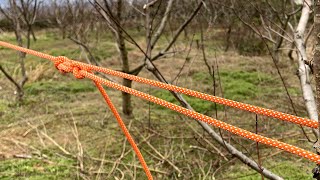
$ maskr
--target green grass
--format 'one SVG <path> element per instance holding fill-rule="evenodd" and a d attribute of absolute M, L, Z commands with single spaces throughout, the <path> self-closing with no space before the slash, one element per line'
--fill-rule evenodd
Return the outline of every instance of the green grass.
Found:
<path fill-rule="evenodd" d="M 98 47 L 94 48 L 92 48 L 92 52 L 96 59 L 100 61 L 100 60 L 109 58 L 116 54 L 117 54 L 117 52 L 116 48 L 114 44 L 108 41 L 103 41 L 105 42 L 101 42 Z"/>
<path fill-rule="evenodd" d="M 5 100 L 1 99 L 0 102 L 0 113 L 4 111 L 8 108 L 8 102 Z"/>
<path fill-rule="evenodd" d="M 75 162 L 72 160 L 64 158 L 60 158 L 54 157 L 56 158 L 51 158 L 47 160 L 33 158 L 31 159 L 13 159 L 1 161 L 0 166 L 0 179 L 6 180 L 15 179 L 27 179 L 31 180 L 50 179 L 73 179 L 74 175 L 74 167 Z"/>
<path fill-rule="evenodd" d="M 268 92 L 268 89 L 264 89 L 271 87 L 267 85 L 270 85 L 274 80 L 272 77 L 266 74 L 257 72 L 234 71 L 225 71 L 225 70 L 220 72 L 220 76 L 224 94 L 224 97 L 235 100 L 241 100 L 252 99 L 260 95 L 264 92 Z M 193 75 L 193 79 L 198 82 L 201 82 L 207 85 L 212 84 L 212 77 L 208 73 L 198 72 Z"/>
<path fill-rule="evenodd" d="M 63 37 L 58 35 L 61 35 L 53 31 L 45 31 L 45 32 L 42 39 L 48 40 L 52 40 L 50 41 L 54 40 L 58 40 L 62 38 Z"/>
<path fill-rule="evenodd" d="M 312 173 L 306 171 L 306 167 L 299 167 L 299 165 L 297 165 L 291 162 L 283 161 L 284 162 L 280 162 L 274 167 L 268 169 L 270 170 L 274 173 L 284 178 L 284 179 L 297 180 L 312 180 Z M 227 179 L 248 180 L 256 180 L 261 179 L 261 175 L 255 171 L 251 170 L 247 167 L 236 170 L 234 170 L 240 167 L 235 167 L 231 168 L 234 169 L 226 178 Z"/>
<path fill-rule="evenodd" d="M 61 81 L 63 82 L 55 81 L 43 81 L 30 83 L 26 84 L 25 89 L 26 93 L 32 95 L 38 95 L 39 93 L 43 93 L 43 92 L 52 94 L 53 93 L 61 94 L 62 93 L 74 93 L 87 92 L 91 92 L 95 90 L 95 86 L 89 81 L 85 81 L 77 80 L 75 81 Z"/>
<path fill-rule="evenodd" d="M 3 41 L 9 42 L 16 43 L 16 38 L 14 34 L 12 33 L 3 33 L 1 34 L 0 35 L 0 39 Z M 3 47 L 0 48 L 1 50 Z"/>
<path fill-rule="evenodd" d="M 254 72 L 234 71 L 228 72 L 224 71 L 219 75 L 221 75 L 221 79 L 224 85 L 223 87 L 224 89 L 225 97 L 227 98 L 241 100 L 254 98 L 261 94 L 265 89 L 264 85 L 266 85 L 272 83 L 272 77 L 268 75 L 262 73 Z"/>
<path fill-rule="evenodd" d="M 60 48 L 53 48 L 48 52 L 50 55 L 57 56 L 65 56 L 72 59 L 74 58 L 74 59 L 81 53 L 80 49 L 66 49 L 62 47 Z"/>

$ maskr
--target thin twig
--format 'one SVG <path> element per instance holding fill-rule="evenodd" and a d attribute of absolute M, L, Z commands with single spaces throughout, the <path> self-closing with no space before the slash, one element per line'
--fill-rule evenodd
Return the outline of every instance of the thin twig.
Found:
<path fill-rule="evenodd" d="M 169 158 L 165 158 L 158 150 L 157 152 L 157 149 L 153 147 L 149 141 L 146 141 L 146 144 L 159 156 L 170 165 L 178 172 L 178 176 L 182 175 L 182 171 L 172 162 L 167 159 Z M 145 138 L 142 134 L 138 132 L 139 134 L 142 138 L 144 140 Z"/>

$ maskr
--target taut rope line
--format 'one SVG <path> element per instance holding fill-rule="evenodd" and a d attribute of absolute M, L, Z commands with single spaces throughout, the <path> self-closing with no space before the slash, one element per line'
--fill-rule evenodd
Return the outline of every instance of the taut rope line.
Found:
<path fill-rule="evenodd" d="M 278 148 L 305 158 L 306 158 L 320 165 L 320 155 L 308 151 L 273 139 L 262 136 L 226 123 L 196 112 L 174 104 L 142 92 L 121 85 L 104 79 L 93 74 L 92 71 L 96 71 L 124 78 L 165 89 L 185 94 L 206 100 L 248 111 L 263 115 L 280 119 L 309 127 L 316 128 L 318 127 L 318 123 L 309 119 L 299 117 L 272 110 L 267 109 L 254 106 L 214 96 L 191 90 L 147 79 L 104 68 L 83 63 L 76 61 L 74 61 L 62 56 L 57 57 L 36 51 L 17 46 L 4 42 L 0 41 L 0 46 L 2 46 L 20 51 L 46 59 L 53 61 L 57 69 L 63 73 L 73 73 L 74 76 L 79 79 L 86 78 L 93 80 L 99 90 L 116 118 L 121 128 L 138 157 L 149 180 L 153 178 L 145 162 L 143 157 L 133 139 L 127 129 L 115 107 L 103 87 L 102 84 L 115 89 L 125 92 L 175 111 L 195 119 L 225 130 L 248 139 L 264 144 Z"/>

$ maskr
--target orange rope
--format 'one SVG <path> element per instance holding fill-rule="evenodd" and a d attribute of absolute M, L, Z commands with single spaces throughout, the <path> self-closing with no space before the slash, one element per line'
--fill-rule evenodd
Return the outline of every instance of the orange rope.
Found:
<path fill-rule="evenodd" d="M 207 94 L 192 90 L 165 83 L 144 78 L 116 71 L 105 68 L 90 65 L 90 69 L 96 71 L 123 78 L 127 79 L 141 83 L 150 85 L 164 89 L 177 92 L 209 101 L 228 106 L 242 110 L 270 117 L 276 118 L 281 120 L 286 121 L 305 126 L 313 128 L 318 128 L 318 122 L 313 120 L 292 115 L 277 111 L 265 108 L 255 106 L 223 98 Z"/>
<path fill-rule="evenodd" d="M 300 148 L 269 138 L 262 136 L 240 128 L 230 125 L 226 123 L 196 112 L 166 101 L 148 94 L 112 82 L 99 77 L 87 71 L 88 67 L 82 65 L 77 65 L 73 63 L 74 61 L 69 60 L 64 57 L 57 57 L 57 61 L 56 65 L 58 69 L 62 70 L 63 73 L 73 72 L 74 76 L 83 78 L 84 77 L 88 78 L 94 81 L 105 85 L 111 88 L 119 90 L 149 101 L 190 117 L 195 119 L 220 128 L 232 133 L 257 142 L 278 148 L 297 155 L 303 157 L 320 164 L 320 155 L 316 154 Z M 83 67 L 86 70 L 82 70 Z"/>
<path fill-rule="evenodd" d="M 86 70 L 90 71 L 92 70 L 119 77 L 127 79 L 141 83 L 146 84 L 165 89 L 196 97 L 205 100 L 236 108 L 247 111 L 266 116 L 271 117 L 301 125 L 313 128 L 318 128 L 318 122 L 309 119 L 296 116 L 277 111 L 251 105 L 231 100 L 207 94 L 192 90 L 160 82 L 140 77 L 128 74 L 113 70 L 97 66 L 91 65 L 76 61 L 68 60 L 70 63 L 71 61 L 74 66 L 81 67 Z M 0 45 L 3 46 L 14 49 L 34 55 L 43 58 L 48 59 L 55 62 L 55 57 L 42 53 L 17 46 L 4 42 L 0 41 Z"/>
<path fill-rule="evenodd" d="M 191 110 L 185 108 L 150 95 L 118 84 L 112 82 L 104 79 L 92 74 L 88 73 L 88 72 L 81 69 L 80 74 L 90 79 L 101 83 L 111 88 L 113 88 L 133 95 L 149 101 L 165 107 L 195 119 L 225 130 L 248 139 L 264 144 L 278 148 L 297 155 L 308 159 L 319 164 L 320 164 L 320 155 L 316 154 L 300 148 L 269 138 L 262 136 L 240 128 L 230 125 L 226 123 L 207 116 Z"/>
<path fill-rule="evenodd" d="M 130 144 L 137 155 L 138 158 L 141 163 L 144 170 L 148 178 L 148 180 L 153 180 L 152 175 L 142 155 L 140 151 L 130 134 L 122 120 L 121 117 L 115 107 L 111 101 L 111 100 L 102 86 L 100 82 L 94 80 L 95 84 L 101 93 L 104 98 L 106 102 L 109 106 L 111 110 L 116 118 L 123 132 L 127 138 Z"/>
<path fill-rule="evenodd" d="M 76 78 L 88 78 L 94 81 L 105 99 L 111 110 L 112 110 L 129 141 L 135 150 L 139 159 L 146 171 L 148 178 L 152 178 L 150 173 L 148 176 L 147 166 L 142 163 L 145 163 L 141 154 L 132 139 L 132 142 L 127 135 L 128 131 L 125 127 L 118 113 L 107 95 L 101 85 L 102 84 L 115 89 L 134 95 L 165 107 L 190 117 L 225 130 L 248 139 L 264 144 L 278 148 L 305 158 L 317 163 L 320 164 L 320 155 L 308 151 L 285 143 L 250 132 L 215 119 L 191 110 L 182 107 L 142 92 L 117 84 L 106 80 L 91 73 L 91 70 L 102 72 L 133 80 L 147 84 L 153 85 L 162 88 L 179 92 L 211 101 L 216 102 L 248 111 L 273 117 L 287 121 L 311 127 L 316 128 L 318 124 L 314 124 L 312 120 L 298 117 L 275 111 L 257 107 L 250 105 L 212 96 L 202 93 L 171 85 L 169 85 L 146 79 L 124 74 L 120 72 L 108 70 L 108 69 L 90 65 L 71 60 L 65 57 L 56 57 L 10 44 L 0 41 L 0 45 L 48 59 L 54 62 L 57 69 L 64 73 L 72 72 Z"/>
<path fill-rule="evenodd" d="M 267 116 L 294 123 L 297 124 L 313 128 L 318 128 L 318 122 L 305 118 L 299 117 L 281 112 L 255 106 L 235 101 L 215 96 L 210 95 L 196 91 L 164 83 L 144 78 L 128 74 L 97 66 L 87 64 L 76 61 L 68 60 L 75 66 L 81 67 L 89 71 L 92 70 L 123 78 L 146 84 L 165 89 L 196 97 L 201 99 L 206 100 L 228 106 L 255 113 L 258 114 Z M 35 51 L 27 49 L 7 43 L 0 41 L 0 45 L 10 48 L 25 52 L 36 56 L 54 61 L 56 57 Z"/>
<path fill-rule="evenodd" d="M 57 57 L 46 54 L 32 50 L 17 46 L 4 42 L 0 41 L 0 45 L 3 46 L 20 51 L 40 57 L 46 59 L 53 61 L 57 69 L 63 73 L 65 73 L 72 72 L 75 77 L 79 79 L 83 79 L 85 76 L 84 77 L 80 71 L 81 70 L 82 72 L 85 68 L 87 74 L 91 74 L 90 70 L 83 66 L 79 67 L 73 66 L 73 63 L 70 61 L 65 57 Z M 153 178 L 151 173 L 140 151 L 129 132 L 114 105 L 99 81 L 94 81 L 95 84 L 99 90 L 109 107 L 112 112 L 117 120 L 118 123 L 126 137 L 136 154 L 147 176 L 148 180 L 152 180 Z"/>
<path fill-rule="evenodd" d="M 129 132 L 124 123 L 122 119 L 111 100 L 101 84 L 101 81 L 97 80 L 93 80 L 95 84 L 99 90 L 109 107 L 112 112 L 117 120 L 118 123 L 126 137 L 128 141 L 134 150 L 148 178 L 148 180 L 152 180 L 153 179 L 150 171 L 140 151 Z M 65 57 L 61 56 L 54 58 L 54 62 L 57 69 L 63 73 L 67 73 L 72 72 L 75 77 L 79 79 L 83 79 L 84 78 L 89 74 L 93 75 L 86 67 L 82 67 L 74 66 L 72 62 Z"/>

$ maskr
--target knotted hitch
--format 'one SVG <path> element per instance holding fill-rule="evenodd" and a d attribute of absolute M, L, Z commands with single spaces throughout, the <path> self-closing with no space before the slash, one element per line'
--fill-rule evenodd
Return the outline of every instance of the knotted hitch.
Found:
<path fill-rule="evenodd" d="M 82 64 L 75 61 L 71 60 L 66 57 L 62 56 L 59 56 L 55 58 L 55 60 L 54 64 L 57 69 L 62 73 L 73 73 L 74 77 L 78 78 L 76 79 L 81 79 L 85 78 L 85 77 L 81 71 L 85 71 L 89 73 L 91 73 L 90 69 L 86 68 L 87 67 L 80 65 Z"/>

